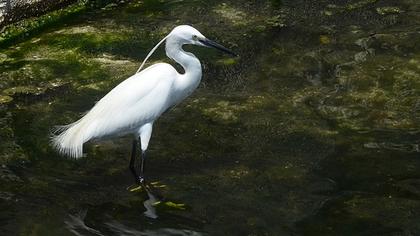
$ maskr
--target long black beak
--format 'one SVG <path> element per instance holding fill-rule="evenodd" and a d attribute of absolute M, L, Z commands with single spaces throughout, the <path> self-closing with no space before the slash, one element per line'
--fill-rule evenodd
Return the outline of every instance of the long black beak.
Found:
<path fill-rule="evenodd" d="M 212 47 L 220 50 L 226 53 L 234 56 L 238 56 L 237 54 L 223 46 L 211 40 L 207 39 L 199 39 L 200 42 L 209 47 Z"/>

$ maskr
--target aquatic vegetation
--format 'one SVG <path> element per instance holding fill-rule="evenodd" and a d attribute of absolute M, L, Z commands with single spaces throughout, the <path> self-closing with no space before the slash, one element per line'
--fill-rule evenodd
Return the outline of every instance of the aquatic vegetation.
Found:
<path fill-rule="evenodd" d="M 240 10 L 227 5 L 226 3 L 222 3 L 221 5 L 217 6 L 214 10 L 214 12 L 218 14 L 225 19 L 230 21 L 234 26 L 243 26 L 249 24 L 250 21 L 252 21 L 250 18 L 251 16 Z"/>
<path fill-rule="evenodd" d="M 86 9 L 85 2 L 82 1 L 69 7 L 51 12 L 39 17 L 35 19 L 26 19 L 14 24 L 9 25 L 2 29 L 0 36 L 0 48 L 14 43 L 19 40 L 23 40 L 29 36 L 43 30 L 56 24 L 64 20 L 74 16 L 81 13 Z"/>
<path fill-rule="evenodd" d="M 13 98 L 9 96 L 5 95 L 0 95 L 0 104 L 3 105 L 1 106 L 6 105 L 12 101 L 13 101 Z"/>
<path fill-rule="evenodd" d="M 388 6 L 386 7 L 380 7 L 376 8 L 377 13 L 382 15 L 391 14 L 397 14 L 401 13 L 401 10 L 397 7 Z"/>

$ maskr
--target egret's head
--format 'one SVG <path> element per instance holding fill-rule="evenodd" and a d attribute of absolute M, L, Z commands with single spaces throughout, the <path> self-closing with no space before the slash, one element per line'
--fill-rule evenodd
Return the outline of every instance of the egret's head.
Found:
<path fill-rule="evenodd" d="M 191 26 L 187 25 L 181 25 L 174 28 L 169 35 L 169 37 L 174 39 L 182 44 L 186 44 L 201 45 L 198 39 L 205 39 L 205 36 L 203 35 L 197 30 Z"/>
<path fill-rule="evenodd" d="M 168 48 L 172 48 L 172 46 L 177 46 L 181 46 L 185 44 L 190 44 L 208 47 L 212 47 L 220 50 L 224 52 L 232 55 L 237 56 L 234 52 L 215 42 L 208 39 L 197 30 L 191 26 L 187 25 L 181 25 L 174 28 L 169 34 L 153 47 L 153 48 L 148 54 L 137 71 L 137 73 L 142 69 L 144 65 L 147 60 L 159 46 L 166 40 L 166 49 L 168 54 Z M 174 48 L 179 50 L 179 48 L 177 47 Z"/>
<path fill-rule="evenodd" d="M 175 27 L 168 36 L 172 38 L 181 44 L 189 44 L 208 47 L 212 47 L 220 50 L 224 52 L 232 55 L 237 56 L 235 53 L 221 45 L 215 42 L 208 39 L 197 30 L 191 26 L 187 25 L 181 25 L 176 27 Z"/>

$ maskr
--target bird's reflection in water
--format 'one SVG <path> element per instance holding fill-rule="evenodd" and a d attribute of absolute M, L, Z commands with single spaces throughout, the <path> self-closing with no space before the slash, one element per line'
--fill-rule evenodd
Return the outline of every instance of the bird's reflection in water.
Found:
<path fill-rule="evenodd" d="M 201 236 L 205 234 L 191 230 L 183 229 L 169 228 L 165 228 L 153 229 L 141 231 L 131 228 L 116 221 L 112 221 L 105 224 L 111 229 L 112 229 L 113 234 L 118 235 L 131 236 L 160 236 L 164 235 L 169 236 Z"/>
<path fill-rule="evenodd" d="M 85 224 L 85 218 L 87 213 L 87 209 L 84 209 L 79 212 L 75 214 L 70 214 L 67 220 L 64 221 L 66 229 L 68 230 L 75 235 L 79 236 L 90 235 L 98 235 L 102 236 L 103 235 L 100 231 L 90 227 Z"/>
<path fill-rule="evenodd" d="M 127 222 L 121 222 L 114 219 L 108 219 L 104 222 L 96 226 L 99 229 L 95 229 L 90 226 L 86 226 L 85 219 L 87 211 L 88 210 L 84 210 L 74 215 L 69 215 L 68 219 L 65 222 L 66 227 L 73 235 L 82 236 L 98 236 L 113 235 L 136 236 L 156 236 L 160 235 L 177 236 L 200 236 L 206 234 L 189 229 L 180 229 L 174 228 L 169 226 L 151 229 L 144 229 L 143 227 L 149 224 L 141 224 L 141 222 L 137 222 L 137 225 L 141 228 L 133 228 L 134 224 Z M 151 199 L 149 199 L 144 202 L 150 202 Z M 149 212 L 149 210 L 145 212 Z"/>
<path fill-rule="evenodd" d="M 202 233 L 192 230 L 198 224 L 192 219 L 188 219 L 181 216 L 171 214 L 166 211 L 167 209 L 176 210 L 185 210 L 185 204 L 178 204 L 165 200 L 155 186 L 163 186 L 154 184 L 144 184 L 140 187 L 131 190 L 131 192 L 138 201 L 129 201 L 128 205 L 115 202 L 108 202 L 96 205 L 90 205 L 82 210 L 68 216 L 64 222 L 65 228 L 75 235 L 84 235 L 82 236 L 99 235 L 159 235 L 203 235 Z M 162 211 L 162 221 L 158 215 L 158 211 Z M 183 226 L 180 230 L 178 227 L 181 221 Z M 186 226 L 191 224 L 191 227 Z"/>
<path fill-rule="evenodd" d="M 143 204 L 146 209 L 146 210 L 144 213 L 145 216 L 150 218 L 154 219 L 158 218 L 158 214 L 157 216 L 155 205 L 158 203 L 159 203 L 162 198 L 160 195 L 156 194 L 156 193 L 153 189 L 153 188 L 148 185 L 144 184 L 146 185 L 143 185 L 143 189 L 144 189 L 146 193 L 148 198 L 143 202 Z"/>

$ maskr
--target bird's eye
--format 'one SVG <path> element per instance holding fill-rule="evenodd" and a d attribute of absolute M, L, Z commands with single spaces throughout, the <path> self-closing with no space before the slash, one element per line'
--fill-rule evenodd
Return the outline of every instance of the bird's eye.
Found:
<path fill-rule="evenodd" d="M 196 35 L 194 35 L 192 36 L 193 40 L 197 41 L 198 40 L 198 36 Z"/>

